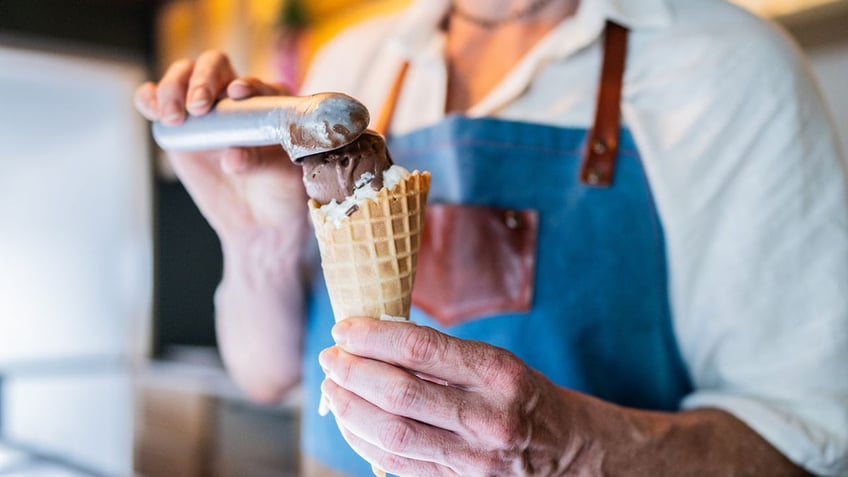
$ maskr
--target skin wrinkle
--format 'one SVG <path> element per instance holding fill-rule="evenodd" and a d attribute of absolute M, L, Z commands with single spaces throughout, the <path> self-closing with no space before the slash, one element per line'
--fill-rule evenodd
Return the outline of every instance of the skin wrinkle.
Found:
<path fill-rule="evenodd" d="M 572 455 L 565 455 L 558 463 L 557 475 L 570 476 L 595 476 L 616 475 L 614 474 L 609 474 L 602 470 L 603 453 L 601 447 L 593 445 L 591 441 L 584 441 L 577 446 Z"/>
<path fill-rule="evenodd" d="M 525 475 L 560 475 L 572 459 L 565 460 L 561 457 L 564 449 L 568 449 L 566 437 L 560 428 L 556 428 L 554 416 L 548 414 L 560 412 L 555 405 L 543 396 L 542 391 L 545 382 L 540 380 L 540 376 L 533 371 L 530 376 L 531 394 L 527 400 L 523 410 L 525 418 L 530 424 L 525 442 L 522 445 L 522 456 L 525 460 L 524 467 Z M 550 452 L 553 446 L 555 452 Z"/>
<path fill-rule="evenodd" d="M 527 403 L 524 410 L 524 415 L 526 416 L 527 428 L 525 433 L 526 437 L 525 441 L 520 444 L 522 467 L 523 471 L 530 475 L 534 475 L 534 466 L 531 457 L 530 449 L 534 435 L 534 420 L 532 419 L 540 398 L 540 394 L 537 389 L 535 391 Z"/>
<path fill-rule="evenodd" d="M 414 380 L 406 380 L 403 385 L 392 387 L 387 391 L 388 395 L 388 401 L 391 407 L 402 412 L 415 407 L 419 401 L 419 397 L 423 394 L 419 382 Z"/>
<path fill-rule="evenodd" d="M 455 418 L 462 430 L 461 435 L 473 435 L 473 430 L 476 426 L 472 422 L 469 417 L 470 411 L 467 399 L 462 399 L 455 408 Z"/>
<path fill-rule="evenodd" d="M 441 361 L 443 345 L 441 343 L 441 339 L 437 334 L 427 333 L 418 335 L 413 333 L 408 334 L 405 340 L 406 347 L 409 351 L 409 358 L 413 366 L 429 366 L 433 363 L 437 363 Z"/>

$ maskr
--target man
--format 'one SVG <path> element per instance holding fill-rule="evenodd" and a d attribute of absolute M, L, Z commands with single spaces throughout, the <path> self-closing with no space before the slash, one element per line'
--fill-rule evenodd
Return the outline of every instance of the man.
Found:
<path fill-rule="evenodd" d="M 339 90 L 361 99 L 373 113 L 393 118 L 385 133 L 397 163 L 433 171 L 431 233 L 446 238 L 454 225 L 470 223 L 469 234 L 439 250 L 445 267 L 464 257 L 464 266 L 418 282 L 412 319 L 423 326 L 354 317 L 334 326 L 319 270 L 303 276 L 303 257 L 309 257 L 304 197 L 298 171 L 274 148 L 171 154 L 175 169 L 222 240 L 226 270 L 216 298 L 220 344 L 232 375 L 258 400 L 274 400 L 302 374 L 310 407 L 324 394 L 335 421 L 306 412 L 303 435 L 307 472 L 365 475 L 370 468 L 342 443 L 379 468 L 401 475 L 764 475 L 845 474 L 848 468 L 848 207 L 845 170 L 821 101 L 798 55 L 773 28 L 725 3 L 702 0 L 615 2 L 607 0 L 500 0 L 447 2 L 419 1 L 402 15 L 372 20 L 340 35 L 317 56 L 302 93 Z M 223 55 L 214 52 L 173 65 L 159 83 L 140 87 L 137 105 L 147 116 L 175 126 L 188 114 L 203 115 L 222 92 L 235 98 L 283 92 L 254 78 L 237 78 Z M 612 118 L 609 97 L 621 110 L 622 129 L 617 137 L 596 136 Z M 475 285 L 483 288 L 481 308 L 463 313 Z M 625 59 L 623 74 L 600 67 Z"/>

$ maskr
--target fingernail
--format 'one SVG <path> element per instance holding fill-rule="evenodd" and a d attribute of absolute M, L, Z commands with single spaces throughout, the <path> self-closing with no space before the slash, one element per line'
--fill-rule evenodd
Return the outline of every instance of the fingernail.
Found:
<path fill-rule="evenodd" d="M 173 124 L 177 123 L 181 120 L 183 116 L 183 112 L 177 103 L 168 103 L 164 108 L 163 114 L 161 115 L 163 123 L 169 124 Z"/>
<path fill-rule="evenodd" d="M 209 99 L 206 89 L 201 87 L 197 87 L 192 93 L 190 101 L 188 107 L 191 109 L 198 109 L 203 107 L 209 104 Z"/>
<path fill-rule="evenodd" d="M 347 320 L 343 320 L 335 325 L 331 330 L 331 334 L 334 340 L 339 347 L 345 348 L 349 344 L 348 339 L 350 324 Z"/>
<path fill-rule="evenodd" d="M 326 389 L 328 380 L 324 379 L 320 386 L 321 394 L 319 402 L 319 406 L 318 413 L 321 416 L 326 416 L 330 411 L 330 404 L 329 399 L 327 396 Z"/>
<path fill-rule="evenodd" d="M 325 395 L 322 392 L 320 399 L 318 411 L 319 416 L 323 417 L 329 414 L 330 409 L 329 408 L 328 401 Z"/>
<path fill-rule="evenodd" d="M 333 363 L 334 356 L 332 356 L 333 352 L 331 349 L 324 349 L 319 355 L 318 359 L 321 366 L 325 373 L 328 374 L 328 368 L 332 366 L 332 361 Z"/>

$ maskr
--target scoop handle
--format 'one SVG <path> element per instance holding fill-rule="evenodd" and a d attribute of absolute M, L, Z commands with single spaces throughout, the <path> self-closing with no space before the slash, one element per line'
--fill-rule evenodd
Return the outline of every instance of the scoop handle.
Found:
<path fill-rule="evenodd" d="M 370 118 L 367 108 L 354 98 L 340 93 L 321 93 L 308 96 L 260 96 L 239 100 L 227 98 L 221 100 L 207 113 L 201 116 L 188 116 L 182 124 L 175 126 L 167 126 L 155 121 L 152 129 L 154 138 L 159 146 L 169 151 L 198 151 L 240 146 L 259 146 L 280 144 L 292 160 L 342 147 L 354 141 L 367 128 Z"/>

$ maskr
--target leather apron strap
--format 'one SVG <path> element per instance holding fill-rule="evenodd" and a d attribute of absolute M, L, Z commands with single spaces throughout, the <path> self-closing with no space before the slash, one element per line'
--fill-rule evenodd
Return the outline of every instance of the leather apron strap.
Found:
<path fill-rule="evenodd" d="M 618 142 L 620 126 L 620 106 L 627 47 L 628 29 L 613 22 L 607 22 L 605 33 L 603 61 L 600 82 L 598 90 L 595 119 L 589 134 L 580 173 L 581 182 L 593 186 L 611 186 L 613 178 L 618 150 Z M 390 125 L 409 65 L 408 61 L 404 60 L 385 99 L 379 115 L 372 129 L 387 138 Z"/>
<path fill-rule="evenodd" d="M 628 31 L 625 27 L 612 22 L 607 22 L 604 43 L 604 56 L 598 93 L 594 123 L 589 132 L 580 173 L 581 182 L 592 186 L 607 187 L 612 184 L 617 156 L 620 131 L 620 113 L 621 95 L 626 58 Z"/>
<path fill-rule="evenodd" d="M 387 138 L 393 115 L 396 109 L 396 104 L 409 67 L 409 61 L 405 60 L 402 64 L 383 104 L 379 116 L 371 129 L 382 135 L 383 137 Z"/>

